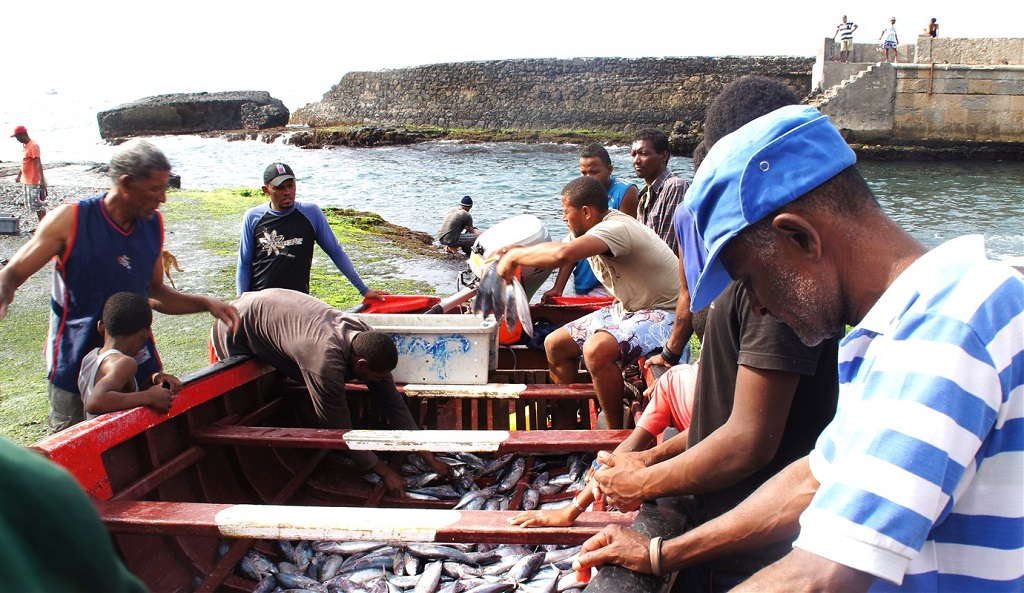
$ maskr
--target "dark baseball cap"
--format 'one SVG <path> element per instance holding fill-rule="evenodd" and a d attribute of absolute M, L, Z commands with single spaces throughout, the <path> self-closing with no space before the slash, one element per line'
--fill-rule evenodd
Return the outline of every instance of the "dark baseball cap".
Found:
<path fill-rule="evenodd" d="M 264 185 L 278 186 L 285 181 L 289 179 L 296 179 L 292 170 L 287 164 L 281 163 L 273 163 L 265 169 L 263 177 Z"/>

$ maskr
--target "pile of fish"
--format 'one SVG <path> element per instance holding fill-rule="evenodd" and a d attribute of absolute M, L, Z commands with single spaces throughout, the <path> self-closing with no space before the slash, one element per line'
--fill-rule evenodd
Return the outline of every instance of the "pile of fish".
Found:
<path fill-rule="evenodd" d="M 569 494 L 581 490 L 585 484 L 587 470 L 593 458 L 591 454 L 576 453 L 567 455 L 525 456 L 509 453 L 489 459 L 466 451 L 436 457 L 450 466 L 455 477 L 448 483 L 439 483 L 440 476 L 429 468 L 418 454 L 410 454 L 402 465 L 400 472 L 406 479 L 408 497 L 420 500 L 451 501 L 455 503 L 453 508 L 461 510 L 509 510 L 513 503 L 518 503 L 512 510 L 532 510 L 538 508 L 557 508 L 568 504 Z M 375 474 L 366 474 L 367 479 L 374 481 L 380 480 Z M 516 487 L 521 483 L 525 486 L 520 489 Z"/>
<path fill-rule="evenodd" d="M 482 544 L 445 544 L 385 542 L 281 541 L 255 546 L 236 567 L 235 573 L 258 583 L 254 590 L 261 593 L 286 590 L 325 593 L 496 593 L 515 591 L 546 593 L 581 591 L 584 586 L 571 568 L 580 546 L 537 546 Z M 522 510 L 560 507 L 570 503 L 571 494 L 583 487 L 593 455 L 580 453 L 523 456 L 514 453 L 492 456 L 461 452 L 436 456 L 453 468 L 454 479 L 440 484 L 438 473 L 432 471 L 418 454 L 409 454 L 400 468 L 408 484 L 407 496 L 423 500 L 446 501 L 459 510 L 508 510 L 514 500 Z M 222 544 L 221 555 L 227 552 L 227 544 Z M 542 496 L 551 500 L 541 505 Z"/>
<path fill-rule="evenodd" d="M 523 287 L 518 278 L 514 278 L 511 283 L 507 283 L 497 272 L 497 266 L 495 261 L 486 269 L 477 287 L 477 293 L 473 301 L 472 310 L 474 314 L 482 314 L 485 318 L 493 314 L 498 321 L 503 319 L 507 330 L 513 333 L 517 324 L 521 324 L 524 332 L 528 335 L 533 337 L 533 325 L 529 309 L 529 301 Z"/>
<path fill-rule="evenodd" d="M 580 550 L 580 546 L 541 546 L 536 548 L 520 545 L 412 543 L 311 541 L 294 542 L 281 540 L 269 546 L 274 549 L 265 553 L 255 549 L 249 550 L 236 569 L 237 574 L 258 583 L 253 592 L 262 593 L 284 590 L 323 593 L 500 593 L 515 591 L 545 593 L 582 591 L 584 585 L 571 567 Z M 222 543 L 221 554 L 226 553 L 228 546 Z"/>

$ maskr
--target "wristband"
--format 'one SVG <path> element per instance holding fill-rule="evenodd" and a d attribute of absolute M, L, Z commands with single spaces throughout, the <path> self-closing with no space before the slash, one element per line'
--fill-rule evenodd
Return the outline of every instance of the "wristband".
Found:
<path fill-rule="evenodd" d="M 655 576 L 660 577 L 662 576 L 661 565 L 661 547 L 663 539 L 662 537 L 653 537 L 650 542 L 649 552 L 650 556 L 652 572 Z"/>
<path fill-rule="evenodd" d="M 676 353 L 670 350 L 669 346 L 666 344 L 662 349 L 661 355 L 664 360 L 671 365 L 675 365 L 679 363 L 682 353 Z"/>
<path fill-rule="evenodd" d="M 572 499 L 572 503 L 575 508 L 581 513 L 585 513 L 585 508 L 581 506 L 577 499 L 578 498 L 574 496 Z"/>

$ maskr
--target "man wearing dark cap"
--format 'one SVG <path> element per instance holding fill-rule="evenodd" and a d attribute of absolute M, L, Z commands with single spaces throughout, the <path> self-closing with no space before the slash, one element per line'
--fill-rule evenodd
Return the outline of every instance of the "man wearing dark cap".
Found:
<path fill-rule="evenodd" d="M 285 288 L 309 294 L 314 242 L 319 245 L 363 297 L 370 299 L 382 299 L 387 292 L 370 289 L 359 276 L 347 254 L 339 243 L 320 207 L 316 204 L 296 201 L 296 179 L 291 167 L 283 163 L 273 163 L 264 170 L 262 192 L 270 198 L 270 202 L 248 210 L 244 216 L 236 278 L 237 294 L 269 288 Z"/>
<path fill-rule="evenodd" d="M 808 106 L 788 106 L 754 120 L 712 147 L 698 172 L 685 203 L 708 250 L 708 258 L 692 291 L 692 308 L 701 308 L 734 280 L 746 287 L 753 310 L 782 319 L 809 345 L 853 327 L 842 340 L 839 355 L 840 394 L 838 412 L 809 455 L 794 462 L 730 512 L 672 540 L 649 539 L 632 531 L 608 529 L 585 544 L 578 563 L 583 566 L 613 562 L 646 572 L 665 573 L 718 556 L 798 535 L 793 551 L 734 590 L 791 590 L 1018 591 L 1024 588 L 1024 421 L 1024 277 L 1010 266 L 987 260 L 982 236 L 957 237 L 930 251 L 888 217 L 855 167 L 856 156 L 825 116 Z"/>
<path fill-rule="evenodd" d="M 473 205 L 473 199 L 468 195 L 461 198 L 460 205 L 448 211 L 438 233 L 438 240 L 441 245 L 445 246 L 448 253 L 457 253 L 460 247 L 467 256 L 479 233 L 473 225 L 473 221 L 470 211 Z"/>
<path fill-rule="evenodd" d="M 42 220 L 46 212 L 47 185 L 41 162 L 39 145 L 29 137 L 26 126 L 17 126 L 11 136 L 23 144 L 23 159 L 15 182 L 23 184 L 26 207 L 37 214 L 38 219 Z"/>

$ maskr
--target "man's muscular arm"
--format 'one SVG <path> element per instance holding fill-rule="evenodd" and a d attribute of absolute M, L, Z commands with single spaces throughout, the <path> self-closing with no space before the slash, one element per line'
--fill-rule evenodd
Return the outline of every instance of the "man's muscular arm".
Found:
<path fill-rule="evenodd" d="M 39 225 L 30 240 L 17 251 L 10 261 L 0 272 L 0 319 L 4 318 L 18 288 L 30 277 L 40 270 L 52 259 L 63 255 L 67 247 L 74 229 L 77 206 L 69 204 L 56 208 L 40 221 Z"/>

